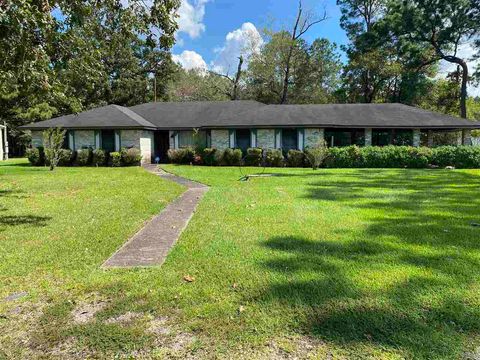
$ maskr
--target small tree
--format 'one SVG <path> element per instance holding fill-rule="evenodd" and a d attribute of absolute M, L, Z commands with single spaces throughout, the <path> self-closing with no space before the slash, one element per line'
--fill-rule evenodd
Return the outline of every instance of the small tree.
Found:
<path fill-rule="evenodd" d="M 55 169 L 59 162 L 64 141 L 66 132 L 59 127 L 55 128 L 49 128 L 43 132 L 43 142 L 46 162 L 48 163 L 51 171 Z"/>
<path fill-rule="evenodd" d="M 313 171 L 319 168 L 323 163 L 327 157 L 328 149 L 324 140 L 317 142 L 319 143 L 314 146 L 310 147 L 305 150 L 305 155 L 308 162 L 312 167 Z"/>

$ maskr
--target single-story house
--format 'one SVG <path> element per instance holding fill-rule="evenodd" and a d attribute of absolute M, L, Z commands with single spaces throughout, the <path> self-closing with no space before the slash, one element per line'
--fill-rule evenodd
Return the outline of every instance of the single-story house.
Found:
<path fill-rule="evenodd" d="M 109 105 L 73 115 L 67 115 L 21 127 L 32 131 L 32 146 L 40 146 L 42 142 L 42 130 L 52 127 L 61 127 L 67 130 L 65 146 L 73 150 L 85 148 L 101 148 L 109 152 L 117 151 L 123 147 L 136 147 L 140 149 L 144 162 L 150 162 L 156 158 L 167 159 L 167 150 L 191 146 L 200 139 L 205 146 L 221 149 L 230 148 L 246 149 L 252 147 L 302 150 L 323 140 L 330 146 L 344 146 L 354 144 L 361 146 L 375 145 L 382 146 L 390 144 L 420 146 L 432 146 L 434 132 L 455 131 L 458 135 L 458 144 L 471 145 L 471 130 L 480 128 L 480 122 L 475 122 L 399 104 L 335 104 L 313 105 L 267 105 L 254 101 L 220 101 L 216 102 L 158 102 L 142 104 L 128 108 L 116 105 Z"/>

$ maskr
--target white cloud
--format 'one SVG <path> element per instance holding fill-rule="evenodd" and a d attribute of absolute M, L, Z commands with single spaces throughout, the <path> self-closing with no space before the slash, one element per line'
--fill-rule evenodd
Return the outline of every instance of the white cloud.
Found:
<path fill-rule="evenodd" d="M 235 72 L 238 64 L 238 56 L 243 55 L 245 59 L 245 65 L 247 64 L 250 56 L 254 53 L 258 52 L 263 44 L 263 40 L 255 25 L 249 22 L 246 22 L 239 28 L 227 34 L 223 46 L 222 46 L 213 50 L 217 53 L 216 59 L 210 64 L 214 71 L 218 72 L 231 74 Z"/>
<path fill-rule="evenodd" d="M 179 55 L 172 54 L 172 59 L 178 63 L 185 69 L 189 70 L 194 69 L 207 70 L 207 65 L 202 56 L 194 51 L 185 50 Z"/>
<path fill-rule="evenodd" d="M 474 72 L 476 67 L 480 65 L 480 59 L 472 60 L 477 50 L 474 48 L 472 43 L 465 43 L 459 47 L 458 51 L 457 56 L 463 59 L 467 60 L 469 69 L 470 75 Z M 440 70 L 439 74 L 442 78 L 449 73 L 455 71 L 457 67 L 457 65 L 445 61 L 441 61 L 440 66 Z M 480 87 L 476 87 L 470 84 L 468 91 L 469 96 L 480 96 Z"/>
<path fill-rule="evenodd" d="M 177 20 L 179 28 L 177 33 L 185 33 L 189 35 L 191 39 L 198 38 L 205 30 L 205 23 L 204 25 L 203 20 L 205 13 L 205 6 L 210 0 L 190 0 L 194 3 L 190 3 L 189 0 L 182 0 L 178 13 L 179 16 Z"/>

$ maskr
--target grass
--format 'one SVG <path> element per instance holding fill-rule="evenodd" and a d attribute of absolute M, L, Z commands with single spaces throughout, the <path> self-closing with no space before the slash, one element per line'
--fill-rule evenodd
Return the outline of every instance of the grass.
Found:
<path fill-rule="evenodd" d="M 480 228 L 470 225 L 480 222 L 479 170 L 340 170 L 272 169 L 278 176 L 241 182 L 237 168 L 207 168 L 167 165 L 166 170 L 212 185 L 188 227 L 161 268 L 103 271 L 98 266 L 149 218 L 182 190 L 138 169 L 61 169 L 54 174 L 13 161 L 0 168 L 0 256 L 0 284 L 0 298 L 22 290 L 30 295 L 16 302 L 0 303 L 0 344 L 0 351 L 11 357 L 33 357 L 76 354 L 104 357 L 114 354 L 162 358 L 175 356 L 264 358 L 296 356 L 301 357 L 450 359 L 476 357 L 480 343 Z M 89 322 L 77 325 L 72 317 L 79 305 L 105 303 Z M 139 317 L 127 323 L 109 321 L 130 311 Z M 185 274 L 196 278 L 191 284 L 183 280 Z M 162 331 L 152 332 L 152 324 L 159 324 Z"/>

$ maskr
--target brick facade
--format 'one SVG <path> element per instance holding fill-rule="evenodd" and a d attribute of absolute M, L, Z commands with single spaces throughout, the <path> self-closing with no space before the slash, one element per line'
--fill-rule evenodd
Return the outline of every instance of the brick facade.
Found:
<path fill-rule="evenodd" d="M 230 143 L 229 130 L 211 130 L 211 146 L 212 148 L 221 149 L 225 149 L 230 147 Z"/>
<path fill-rule="evenodd" d="M 258 129 L 257 132 L 257 147 L 267 149 L 271 149 L 275 148 L 275 130 L 273 129 Z"/>
<path fill-rule="evenodd" d="M 315 146 L 324 141 L 324 129 L 318 128 L 306 128 L 305 131 L 305 139 L 304 137 L 305 148 Z"/>

